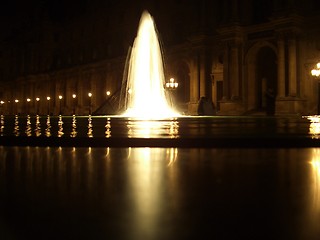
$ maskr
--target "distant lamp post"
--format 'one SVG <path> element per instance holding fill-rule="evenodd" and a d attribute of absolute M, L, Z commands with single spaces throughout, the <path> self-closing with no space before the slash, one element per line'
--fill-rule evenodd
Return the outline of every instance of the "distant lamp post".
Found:
<path fill-rule="evenodd" d="M 48 100 L 47 108 L 47 112 L 48 110 L 47 115 L 50 115 L 50 99 L 51 99 L 48 95 L 47 97 L 47 102 Z"/>
<path fill-rule="evenodd" d="M 90 92 L 88 93 L 89 101 L 89 115 L 91 115 L 91 103 L 92 93 Z"/>
<path fill-rule="evenodd" d="M 61 108 L 61 102 L 63 97 L 61 96 L 63 95 L 59 95 L 59 115 L 62 115 Z"/>
<path fill-rule="evenodd" d="M 76 94 L 74 94 L 72 95 L 73 101 L 73 115 L 75 115 L 76 103 Z"/>
<path fill-rule="evenodd" d="M 1 115 L 3 115 L 3 104 L 6 103 L 2 100 L 0 101 L 1 111 Z"/>
<path fill-rule="evenodd" d="M 320 74 L 320 61 L 318 64 L 317 62 L 316 68 L 311 70 L 311 75 L 318 79 L 318 101 L 317 110 L 317 114 L 320 115 L 320 82 L 319 78 Z"/>
<path fill-rule="evenodd" d="M 19 100 L 17 99 L 15 99 L 16 107 L 16 114 L 18 114 L 18 106 Z"/>
<path fill-rule="evenodd" d="M 37 104 L 36 107 L 36 114 L 39 115 L 39 103 L 40 99 L 38 96 L 36 99 Z"/>
<path fill-rule="evenodd" d="M 172 92 L 177 89 L 179 84 L 178 85 L 178 81 L 177 83 L 174 78 L 170 78 L 169 81 L 170 82 L 166 82 L 165 87 L 170 93 L 169 95 L 170 99 L 171 105 L 173 105 L 173 96 Z"/>
<path fill-rule="evenodd" d="M 29 115 L 29 105 L 31 101 L 31 99 L 29 98 L 27 98 L 27 115 Z"/>

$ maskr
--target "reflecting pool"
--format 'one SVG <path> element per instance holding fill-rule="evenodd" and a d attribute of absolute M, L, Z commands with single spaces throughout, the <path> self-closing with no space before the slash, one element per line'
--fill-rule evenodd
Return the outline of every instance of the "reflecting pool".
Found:
<path fill-rule="evenodd" d="M 66 138 L 73 137 L 90 137 L 105 138 L 118 137 L 125 138 L 129 137 L 156 138 L 190 138 L 209 137 L 252 136 L 262 135 L 269 136 L 300 136 L 304 137 L 309 134 L 310 121 L 306 118 L 298 117 L 254 117 L 246 116 L 228 117 L 224 116 L 198 117 L 189 116 L 156 120 L 147 120 L 116 116 L 28 116 L 1 116 L 0 127 L 0 132 L 1 136 L 12 136 L 35 137 L 45 136 L 50 137 L 62 137 Z"/>
<path fill-rule="evenodd" d="M 76 148 L 54 147 L 1 147 L 0 148 L 0 239 L 204 239 L 248 239 L 317 239 L 320 234 L 320 182 L 319 165 L 320 153 L 317 148 L 289 148 L 281 149 L 259 148 L 130 148 Z"/>

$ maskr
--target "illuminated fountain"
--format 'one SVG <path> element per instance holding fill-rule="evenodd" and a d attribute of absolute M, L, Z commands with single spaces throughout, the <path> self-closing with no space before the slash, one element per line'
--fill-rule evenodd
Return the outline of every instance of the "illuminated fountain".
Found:
<path fill-rule="evenodd" d="M 132 48 L 128 65 L 126 92 L 126 110 L 122 116 L 145 119 L 160 119 L 180 116 L 177 112 L 171 108 L 167 94 L 165 90 L 165 81 L 161 49 L 153 19 L 148 12 L 143 12 L 140 21 L 138 32 Z"/>

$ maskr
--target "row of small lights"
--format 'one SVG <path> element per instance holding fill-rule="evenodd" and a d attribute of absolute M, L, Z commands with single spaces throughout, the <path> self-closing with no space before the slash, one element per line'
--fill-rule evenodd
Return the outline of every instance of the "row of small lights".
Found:
<path fill-rule="evenodd" d="M 174 89 L 178 87 L 178 83 L 177 82 L 176 83 L 174 78 L 170 78 L 169 82 L 168 82 L 165 84 L 166 88 L 170 89 Z M 61 95 L 58 96 L 59 100 L 62 100 L 63 98 L 63 96 Z M 91 99 L 92 96 L 92 93 L 90 92 L 89 91 L 88 95 Z M 107 91 L 106 94 L 108 96 L 112 93 L 109 91 Z M 76 98 L 76 94 L 74 94 L 71 96 L 75 99 Z M 49 96 L 47 96 L 47 99 L 48 101 L 52 98 Z M 37 102 L 41 100 L 40 99 L 38 96 L 36 99 Z M 31 102 L 31 99 L 29 98 L 27 98 L 27 102 Z M 1 100 L 0 103 L 1 105 L 5 103 L 5 102 Z M 17 99 L 15 99 L 15 103 L 17 103 L 20 101 Z M 131 93 L 131 90 L 129 90 L 129 93 Z M 319 68 L 320 68 L 320 62 L 319 64 Z M 317 75 L 318 77 L 320 73 Z M 312 70 L 315 71 L 317 70 Z M 9 100 L 8 102 L 10 102 Z M 320 72 L 319 70 L 318 71 Z"/>
<path fill-rule="evenodd" d="M 174 78 L 170 78 L 169 82 L 168 82 L 165 84 L 166 88 L 170 89 L 174 89 L 178 87 L 178 83 L 177 82 L 176 83 Z M 312 75 L 316 75 L 315 71 L 319 71 L 317 73 L 319 77 L 320 73 L 320 70 L 312 70 Z M 60 95 L 58 96 L 59 100 L 62 100 L 64 96 Z M 91 99 L 92 96 L 92 93 L 90 92 L 89 91 L 88 95 Z M 107 91 L 106 94 L 108 96 L 112 93 L 109 91 Z M 74 94 L 71 96 L 75 99 L 76 98 L 76 94 Z M 1 100 L 0 103 L 2 106 L 5 102 Z M 49 96 L 47 96 L 47 99 L 48 101 L 52 98 Z M 41 100 L 40 99 L 38 96 L 36 99 L 37 102 Z M 29 98 L 27 98 L 27 102 L 31 102 L 31 99 Z M 15 103 L 17 103 L 20 101 L 17 99 L 15 99 Z M 320 63 L 318 63 L 317 67 L 320 68 Z M 129 93 L 131 93 L 131 90 L 129 90 Z M 10 102 L 9 100 L 8 102 Z"/>
<path fill-rule="evenodd" d="M 93 94 L 90 91 L 88 94 L 88 98 L 89 97 L 91 98 Z M 76 94 L 72 94 L 72 98 L 74 99 L 78 96 Z M 61 100 L 64 98 L 62 97 L 64 96 L 60 95 L 58 96 L 59 100 Z M 49 101 L 51 100 L 51 97 L 49 96 L 48 95 L 46 99 Z M 108 96 L 111 94 L 110 91 L 107 91 L 106 94 Z M 38 102 L 40 101 L 40 99 L 38 96 L 35 100 Z M 25 99 L 28 101 L 26 102 L 31 102 L 31 99 L 29 98 Z M 14 100 L 15 103 L 19 103 L 19 100 L 17 99 Z M 0 102 L 1 105 L 5 103 L 2 99 Z M 8 102 L 10 102 L 9 100 Z"/>

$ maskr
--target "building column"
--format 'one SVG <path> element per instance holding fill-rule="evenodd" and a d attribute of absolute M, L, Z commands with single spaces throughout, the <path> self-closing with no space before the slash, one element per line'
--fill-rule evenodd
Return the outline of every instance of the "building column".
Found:
<path fill-rule="evenodd" d="M 234 99 L 239 99 L 239 84 L 240 86 L 239 79 L 239 73 L 239 49 L 237 44 L 233 44 L 231 48 L 230 70 L 231 89 L 231 98 Z"/>
<path fill-rule="evenodd" d="M 197 102 L 199 99 L 199 75 L 198 62 L 198 58 L 194 59 L 192 66 L 191 76 L 190 83 L 190 102 Z"/>
<path fill-rule="evenodd" d="M 229 49 L 227 45 L 225 48 L 223 59 L 223 99 L 226 100 L 230 99 L 229 82 Z"/>
<path fill-rule="evenodd" d="M 289 76 L 289 96 L 296 97 L 297 95 L 297 61 L 296 57 L 297 53 L 296 44 L 296 40 L 295 36 L 293 36 L 289 39 L 288 44 L 288 64 L 289 68 L 288 72 Z"/>
<path fill-rule="evenodd" d="M 212 96 L 211 77 L 212 63 L 208 53 L 207 54 L 208 49 L 205 49 L 205 48 L 201 50 L 200 54 L 199 65 L 198 63 L 199 69 L 199 83 L 200 81 L 199 92 L 200 96 L 199 97 L 205 96 L 209 98 L 213 97 Z"/>
<path fill-rule="evenodd" d="M 205 53 L 203 52 L 201 52 L 198 66 L 199 68 L 199 90 L 200 96 L 198 97 L 206 96 L 206 70 L 205 61 L 206 61 L 205 57 Z"/>
<path fill-rule="evenodd" d="M 278 84 L 277 95 L 280 99 L 281 98 L 285 97 L 285 49 L 284 40 L 283 36 L 279 36 L 278 41 Z"/>

